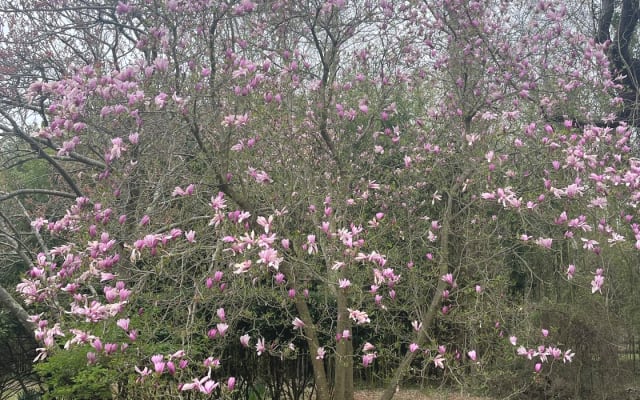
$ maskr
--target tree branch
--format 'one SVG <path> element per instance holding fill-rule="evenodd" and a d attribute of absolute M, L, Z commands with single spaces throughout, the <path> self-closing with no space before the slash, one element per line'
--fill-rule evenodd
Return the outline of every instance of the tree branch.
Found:
<path fill-rule="evenodd" d="M 76 194 L 54 190 L 42 189 L 37 189 L 21 189 L 8 193 L 0 194 L 0 202 L 11 198 L 24 195 L 35 194 L 43 194 L 47 195 L 67 198 L 71 199 L 75 199 L 78 197 Z"/>
<path fill-rule="evenodd" d="M 64 168 L 42 149 L 34 139 L 23 131 L 9 114 L 5 110 L 0 110 L 0 115 L 1 115 L 8 120 L 12 127 L 12 132 L 20 138 L 27 142 L 33 150 L 37 152 L 39 157 L 45 159 L 52 167 L 58 171 L 58 172 L 69 186 L 75 193 L 77 197 L 84 197 L 82 192 L 71 177 Z"/>

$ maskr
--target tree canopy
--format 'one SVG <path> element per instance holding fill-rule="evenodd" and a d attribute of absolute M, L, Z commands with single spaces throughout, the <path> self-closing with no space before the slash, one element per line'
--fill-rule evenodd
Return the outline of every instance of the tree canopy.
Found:
<path fill-rule="evenodd" d="M 0 117 L 2 180 L 0 223 L 3 264 L 14 271 L 0 292 L 0 302 L 26 328 L 35 330 L 40 373 L 49 377 L 49 398 L 137 398 L 218 396 L 236 398 L 265 393 L 274 398 L 352 399 L 356 380 L 385 385 L 384 399 L 390 399 L 402 382 L 467 380 L 475 385 L 533 396 L 536 390 L 553 390 L 573 360 L 588 369 L 621 364 L 612 340 L 637 334 L 636 308 L 634 264 L 640 244 L 637 208 L 640 197 L 640 161 L 637 157 L 636 45 L 637 3 L 604 1 L 589 14 L 580 2 L 524 1 L 217 0 L 41 1 L 0 1 Z M 577 373 L 576 387 L 566 393 L 584 397 L 599 389 Z M 593 347 L 584 348 L 588 330 L 593 329 Z M 21 271 L 16 297 L 9 285 Z"/>

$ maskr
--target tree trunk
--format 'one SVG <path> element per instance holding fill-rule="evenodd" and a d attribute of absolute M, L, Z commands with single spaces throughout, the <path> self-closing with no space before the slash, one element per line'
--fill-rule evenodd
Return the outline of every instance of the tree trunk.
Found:
<path fill-rule="evenodd" d="M 333 400 L 352 400 L 354 395 L 353 380 L 353 347 L 351 337 L 348 340 L 342 339 L 337 343 L 336 362 L 334 377 Z M 341 333 L 347 330 L 351 333 L 351 324 L 349 318 L 349 312 L 347 308 L 347 300 L 346 295 L 342 289 L 336 292 L 338 312 L 337 327 L 337 333 Z"/>
<path fill-rule="evenodd" d="M 29 321 L 29 314 L 18 301 L 14 299 L 4 287 L 0 286 L 0 305 L 5 309 L 9 311 L 24 329 L 27 332 L 33 332 L 36 327 L 33 323 Z M 35 344 L 35 338 L 34 341 Z"/>
<path fill-rule="evenodd" d="M 447 206 L 441 223 L 440 240 L 439 273 L 441 277 L 449 272 L 449 240 L 452 224 L 452 217 L 453 197 L 459 185 L 455 185 L 453 189 L 448 193 Z M 415 341 L 421 348 L 427 340 L 426 332 L 435 320 L 436 314 L 440 307 L 443 292 L 447 287 L 447 283 L 441 280 L 439 281 L 427 312 L 422 319 L 422 327 L 418 333 Z M 400 384 L 403 377 L 409 369 L 411 363 L 418 352 L 407 351 L 399 366 L 396 369 L 391 380 L 379 400 L 391 400 Z"/>
<path fill-rule="evenodd" d="M 324 360 L 316 357 L 317 351 L 320 346 L 317 336 L 315 326 L 306 302 L 301 296 L 297 296 L 295 304 L 298 313 L 301 319 L 305 324 L 304 331 L 307 342 L 309 348 L 315 383 L 315 386 L 317 391 L 316 400 L 331 400 L 331 395 L 324 365 Z"/>

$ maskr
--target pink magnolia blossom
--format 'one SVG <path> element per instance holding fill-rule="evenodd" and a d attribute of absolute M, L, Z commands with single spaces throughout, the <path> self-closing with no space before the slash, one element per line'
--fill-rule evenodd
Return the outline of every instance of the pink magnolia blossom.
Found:
<path fill-rule="evenodd" d="M 175 363 L 172 361 L 168 361 L 166 364 L 167 371 L 171 376 L 175 375 L 176 369 Z"/>
<path fill-rule="evenodd" d="M 350 280 L 342 278 L 340 279 L 339 280 L 339 288 L 342 289 L 346 289 L 350 287 L 351 285 L 351 284 Z"/>
<path fill-rule="evenodd" d="M 95 339 L 91 344 L 94 349 L 98 352 L 101 352 L 103 349 L 103 345 L 100 339 L 101 338 L 95 338 Z"/>
<path fill-rule="evenodd" d="M 434 357 L 433 362 L 436 367 L 437 368 L 444 369 L 444 363 L 445 359 L 442 354 L 438 354 Z"/>
<path fill-rule="evenodd" d="M 602 293 L 602 288 L 604 281 L 603 271 L 602 269 L 598 269 L 595 274 L 593 279 L 591 282 L 592 290 L 592 294 L 598 292 Z"/>
<path fill-rule="evenodd" d="M 163 373 L 166 366 L 166 364 L 164 361 L 164 356 L 160 354 L 158 354 L 151 357 L 151 360 L 154 365 L 154 370 L 157 374 L 161 374 Z"/>
<path fill-rule="evenodd" d="M 117 326 L 119 327 L 125 331 L 129 331 L 129 324 L 130 320 L 128 319 L 119 319 L 117 322 Z"/>
<path fill-rule="evenodd" d="M 148 367 L 143 367 L 145 368 L 141 370 L 138 366 L 135 366 L 134 369 L 140 376 L 137 379 L 138 382 L 144 381 L 145 377 L 151 375 L 152 373 L 153 372 L 149 370 Z"/>
<path fill-rule="evenodd" d="M 307 250 L 308 254 L 314 254 L 318 252 L 318 246 L 316 242 L 316 236 L 312 234 L 311 234 L 307 236 L 307 244 L 306 242 Z"/>
<path fill-rule="evenodd" d="M 263 354 L 266 350 L 265 343 L 265 339 L 263 338 L 259 338 L 255 347 L 256 347 L 257 355 L 259 356 Z"/>
<path fill-rule="evenodd" d="M 349 317 L 356 322 L 357 325 L 365 324 L 366 323 L 370 323 L 370 318 L 369 318 L 367 313 L 359 310 L 348 309 L 349 313 Z"/>
<path fill-rule="evenodd" d="M 228 331 L 229 325 L 225 323 L 218 323 L 217 322 L 216 327 L 220 336 L 225 336 L 227 329 Z"/>
<path fill-rule="evenodd" d="M 455 287 L 455 282 L 452 274 L 451 273 L 447 273 L 441 277 L 441 280 L 448 284 L 452 287 Z"/>
<path fill-rule="evenodd" d="M 300 318 L 296 317 L 292 322 L 294 329 L 302 329 L 305 325 L 305 324 Z"/>
<path fill-rule="evenodd" d="M 363 352 L 367 353 L 375 350 L 375 346 L 372 344 L 368 342 L 366 342 L 363 346 Z"/>
<path fill-rule="evenodd" d="M 195 185 L 193 184 L 189 184 L 184 190 L 180 187 L 178 186 L 177 185 L 172 193 L 172 196 L 188 196 L 193 195 L 195 189 Z"/>
<path fill-rule="evenodd" d="M 316 359 L 324 359 L 325 355 L 326 355 L 326 351 L 325 351 L 324 347 L 318 347 L 316 353 Z"/>
<path fill-rule="evenodd" d="M 234 264 L 234 268 L 235 268 L 233 272 L 235 274 L 243 274 L 249 271 L 253 262 L 250 260 L 245 260 L 244 262 Z M 214 281 L 219 282 L 219 280 L 216 281 L 214 275 Z"/>
<path fill-rule="evenodd" d="M 566 273 L 567 275 L 567 279 L 571 280 L 574 276 L 576 267 L 575 266 L 574 264 L 570 264 L 567 269 Z"/>
<path fill-rule="evenodd" d="M 274 277 L 275 282 L 278 284 L 283 284 L 285 281 L 285 277 L 283 273 L 279 272 Z"/>
<path fill-rule="evenodd" d="M 563 355 L 563 361 L 564 363 L 568 362 L 572 362 L 572 359 L 575 355 L 575 353 L 571 352 L 571 349 L 569 349 L 565 351 Z"/>
<path fill-rule="evenodd" d="M 377 356 L 377 353 L 371 353 L 363 355 L 362 360 L 362 366 L 366 368 L 370 366 Z"/>
<path fill-rule="evenodd" d="M 535 243 L 538 245 L 542 247 L 547 249 L 551 249 L 553 241 L 553 239 L 551 238 L 543 238 L 541 237 L 537 239 L 536 238 Z"/>
<path fill-rule="evenodd" d="M 272 215 L 267 218 L 263 217 L 264 216 L 259 216 L 256 221 L 259 225 L 263 227 L 266 234 L 267 233 L 268 234 L 271 229 L 271 227 L 273 223 L 273 215 Z"/>

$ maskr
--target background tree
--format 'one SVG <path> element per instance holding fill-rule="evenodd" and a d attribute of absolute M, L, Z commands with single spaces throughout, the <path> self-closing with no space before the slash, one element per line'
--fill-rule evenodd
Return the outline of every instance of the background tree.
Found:
<path fill-rule="evenodd" d="M 607 56 L 610 62 L 612 72 L 620 77 L 622 88 L 619 95 L 622 100 L 623 107 L 617 114 L 618 119 L 626 122 L 635 127 L 637 123 L 637 105 L 639 66 L 637 54 L 637 27 L 640 14 L 638 4 L 632 1 L 612 1 L 606 0 L 597 5 L 593 5 L 593 17 L 596 27 L 594 37 L 598 43 L 607 46 Z"/>

